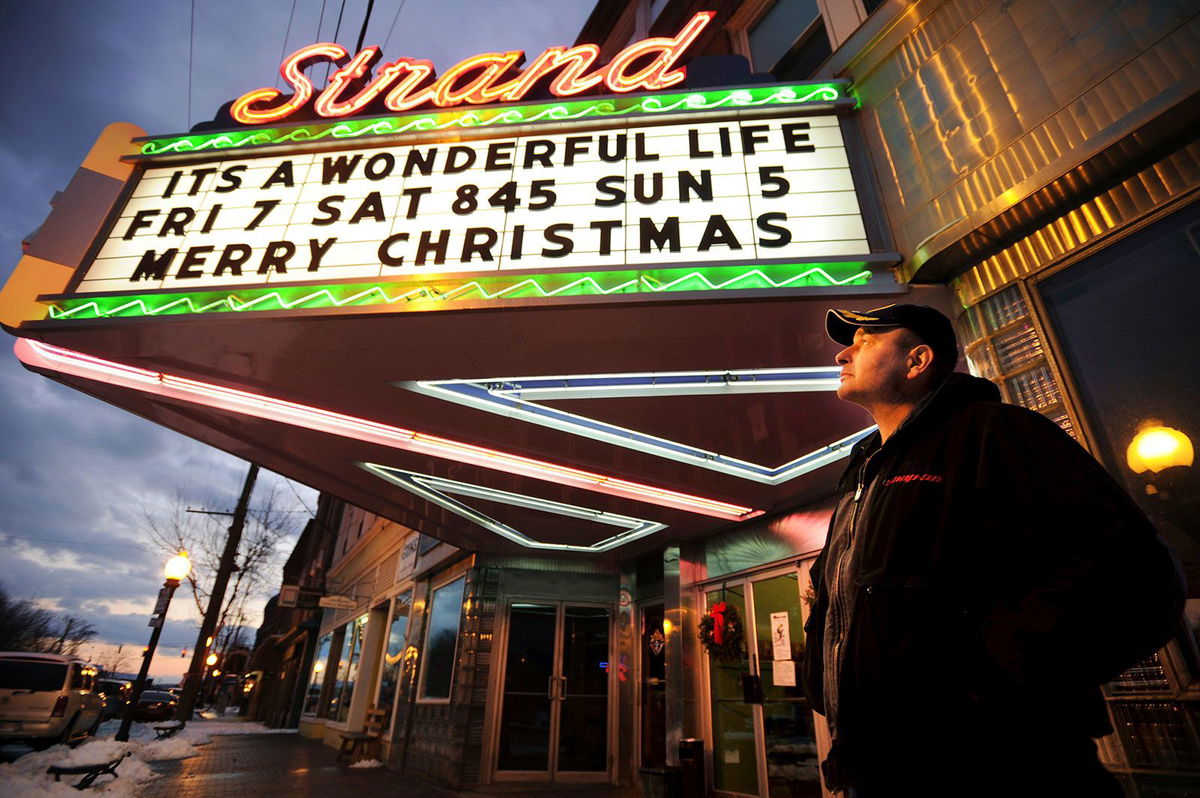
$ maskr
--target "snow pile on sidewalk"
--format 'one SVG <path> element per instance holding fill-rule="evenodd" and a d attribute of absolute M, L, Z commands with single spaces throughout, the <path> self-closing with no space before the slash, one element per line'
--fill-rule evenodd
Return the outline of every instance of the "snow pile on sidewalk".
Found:
<path fill-rule="evenodd" d="M 366 769 L 381 768 L 384 766 L 382 762 L 376 759 L 367 759 L 365 760 L 360 760 L 348 766 L 352 769 Z"/>
<path fill-rule="evenodd" d="M 260 723 L 235 720 L 211 720 L 207 718 L 190 721 L 185 728 L 179 735 L 190 737 L 203 737 L 206 743 L 209 737 L 215 736 L 259 734 L 297 734 L 298 730 L 294 728 L 268 728 Z"/>
<path fill-rule="evenodd" d="M 155 774 L 147 763 L 188 758 L 199 754 L 197 747 L 208 743 L 212 736 L 258 734 L 296 734 L 297 729 L 270 729 L 258 723 L 235 720 L 210 720 L 206 718 L 192 721 L 174 735 L 165 739 L 156 739 L 154 727 L 163 723 L 136 723 L 131 726 L 129 742 L 119 742 L 113 739 L 120 725 L 119 720 L 111 720 L 101 725 L 96 738 L 91 738 L 74 749 L 64 745 L 56 745 L 43 751 L 25 754 L 12 763 L 0 765 L 0 783 L 3 787 L 3 798 L 78 798 L 80 793 L 71 787 L 81 779 L 83 775 L 63 776 L 58 783 L 45 771 L 52 765 L 73 766 L 108 762 L 126 753 L 130 754 L 117 768 L 118 778 L 106 775 L 99 777 L 89 791 L 117 798 L 134 798 L 138 793 L 138 784 L 154 778 Z M 381 764 L 359 763 L 357 767 L 372 767 Z"/>
<path fill-rule="evenodd" d="M 107 763 L 127 752 L 132 752 L 140 746 L 136 742 L 123 743 L 110 740 L 96 740 L 83 744 L 73 750 L 64 745 L 55 745 L 43 751 L 26 754 L 10 764 L 0 765 L 0 784 L 4 785 L 4 798 L 77 798 L 81 794 L 72 787 L 83 775 L 64 776 L 57 782 L 46 771 L 51 765 L 74 766 Z M 92 791 L 119 798 L 132 798 L 138 794 L 138 784 L 154 778 L 155 774 L 137 753 L 133 753 L 117 767 L 118 778 L 106 775 L 99 777 L 93 784 Z"/>
<path fill-rule="evenodd" d="M 257 734 L 297 734 L 297 728 L 274 729 L 265 727 L 261 723 L 236 720 L 211 720 L 206 717 L 188 722 L 181 731 L 164 740 L 156 741 L 155 727 L 166 725 L 166 722 L 134 723 L 130 730 L 130 741 L 165 743 L 172 741 L 185 740 L 194 746 L 207 744 L 213 736 Z M 119 728 L 120 722 L 116 720 L 110 720 L 100 727 L 97 734 L 97 739 L 112 738 Z M 183 757 L 158 756 L 158 759 Z M 169 750 L 169 746 L 161 746 L 162 750 Z M 199 752 L 192 751 L 190 756 Z"/>

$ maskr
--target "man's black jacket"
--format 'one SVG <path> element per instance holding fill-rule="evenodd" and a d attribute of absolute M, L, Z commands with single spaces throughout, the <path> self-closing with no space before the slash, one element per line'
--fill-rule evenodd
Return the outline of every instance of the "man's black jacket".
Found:
<path fill-rule="evenodd" d="M 1034 412 L 1002 403 L 992 382 L 955 373 L 880 448 L 878 433 L 856 445 L 842 482 L 837 514 L 852 512 L 857 482 L 864 482 L 855 521 L 854 602 L 840 676 L 835 746 L 825 771 L 831 787 L 862 783 L 865 774 L 891 763 L 929 759 L 930 751 L 952 752 L 979 733 L 1003 738 L 1009 729 L 1034 728 L 1048 737 L 1101 736 L 1110 730 L 1098 687 L 1159 647 L 1179 629 L 1184 591 L 1177 565 L 1142 512 L 1101 466 L 1054 423 Z M 805 687 L 814 708 L 824 714 L 822 652 L 828 592 L 823 582 L 824 554 L 811 568 L 816 599 L 806 626 Z"/>

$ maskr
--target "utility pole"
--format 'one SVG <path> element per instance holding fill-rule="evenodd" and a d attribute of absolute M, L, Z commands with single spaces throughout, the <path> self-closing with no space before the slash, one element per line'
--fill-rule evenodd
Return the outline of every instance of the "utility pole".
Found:
<path fill-rule="evenodd" d="M 185 722 L 190 719 L 200 686 L 208 650 L 207 639 L 213 635 L 220 616 L 228 581 L 235 565 L 236 557 L 242 535 L 248 504 L 259 469 L 258 464 L 251 464 L 246 476 L 241 495 L 234 512 L 227 539 L 186 678 L 185 687 L 176 711 L 176 719 Z"/>

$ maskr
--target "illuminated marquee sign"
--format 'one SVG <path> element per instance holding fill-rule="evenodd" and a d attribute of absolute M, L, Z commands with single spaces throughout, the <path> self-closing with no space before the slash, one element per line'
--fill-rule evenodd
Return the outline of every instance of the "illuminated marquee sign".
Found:
<path fill-rule="evenodd" d="M 549 273 L 683 266 L 850 260 L 870 252 L 836 115 L 681 122 L 550 134 L 531 132 L 500 138 L 401 144 L 335 151 L 313 151 L 185 165 L 148 166 L 75 291 L 81 293 L 193 290 L 225 285 L 284 286 L 297 283 L 367 281 L 468 272 L 481 275 L 534 270 Z"/>
<path fill-rule="evenodd" d="M 676 36 L 651 38 L 631 44 L 601 68 L 593 68 L 601 49 L 595 44 L 548 48 L 520 73 L 512 74 L 523 63 L 524 51 L 484 53 L 461 61 L 436 79 L 432 62 L 404 57 L 381 65 L 371 74 L 381 55 L 379 47 L 368 47 L 350 59 L 349 52 L 336 43 L 318 43 L 302 48 L 284 59 L 279 72 L 293 92 L 289 97 L 276 88 L 259 88 L 235 100 L 229 112 L 236 121 L 249 125 L 278 122 L 298 112 L 312 101 L 316 89 L 304 70 L 327 60 L 341 67 L 329 76 L 329 85 L 317 96 L 312 109 L 319 117 L 336 118 L 365 112 L 373 107 L 380 112 L 403 112 L 429 103 L 442 109 L 462 104 L 474 105 L 521 100 L 541 82 L 554 76 L 549 88 L 555 96 L 568 97 L 602 87 L 614 93 L 661 90 L 684 81 L 684 72 L 673 65 L 716 13 L 708 11 L 695 14 Z"/>

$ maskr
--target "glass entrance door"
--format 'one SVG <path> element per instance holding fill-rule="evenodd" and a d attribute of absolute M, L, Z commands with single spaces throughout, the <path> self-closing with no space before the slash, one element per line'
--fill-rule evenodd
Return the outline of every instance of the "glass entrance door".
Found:
<path fill-rule="evenodd" d="M 561 781 L 566 782 L 606 781 L 609 777 L 610 699 L 610 608 L 562 602 L 514 603 L 509 608 L 508 635 L 495 773 L 497 780 Z"/>
<path fill-rule="evenodd" d="M 641 767 L 650 768 L 666 767 L 666 640 L 663 626 L 664 608 L 662 604 L 644 606 L 641 610 L 640 692 L 640 723 Z"/>
<path fill-rule="evenodd" d="M 804 652 L 803 622 L 798 573 L 794 572 L 750 582 L 754 612 L 754 638 L 754 659 L 761 679 L 764 702 L 760 707 L 761 721 L 760 731 L 765 760 L 766 794 L 772 798 L 820 798 L 821 790 L 813 713 L 800 685 L 799 673 Z"/>
<path fill-rule="evenodd" d="M 783 573 L 732 582 L 706 592 L 707 607 L 721 601 L 735 608 L 743 622 L 746 645 L 743 659 L 728 661 L 709 660 L 710 690 L 714 745 L 713 750 L 715 788 L 722 792 L 778 798 L 820 798 L 819 761 L 813 715 L 798 678 L 804 648 L 803 622 L 808 614 L 802 599 L 801 572 L 791 569 Z M 746 703 L 756 678 L 761 689 L 761 703 Z"/>
<path fill-rule="evenodd" d="M 710 689 L 714 744 L 713 761 L 715 787 L 722 791 L 748 795 L 758 795 L 759 787 L 756 707 L 745 702 L 742 677 L 752 673 L 748 647 L 744 659 L 728 660 L 709 659 Z M 747 641 L 753 640 L 746 610 L 746 585 L 732 584 L 707 593 L 707 607 L 722 601 L 736 610 L 743 623 Z"/>

